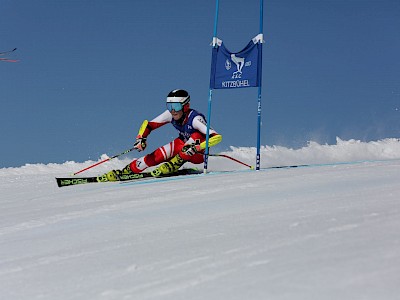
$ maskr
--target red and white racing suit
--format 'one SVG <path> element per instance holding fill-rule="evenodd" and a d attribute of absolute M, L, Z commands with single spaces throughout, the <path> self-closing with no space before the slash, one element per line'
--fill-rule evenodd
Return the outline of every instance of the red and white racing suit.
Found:
<path fill-rule="evenodd" d="M 196 140 L 205 141 L 206 137 L 207 125 L 204 115 L 191 108 L 189 111 L 185 113 L 183 121 L 179 122 L 174 120 L 171 113 L 167 110 L 149 122 L 144 132 L 143 137 L 147 137 L 151 131 L 160 127 L 170 122 L 179 131 L 179 136 L 169 143 L 157 149 L 151 153 L 131 162 L 130 167 L 134 173 L 139 173 L 149 167 L 168 161 L 178 154 L 185 160 L 197 164 L 204 163 L 204 158 L 203 153 L 197 153 L 191 156 L 181 151 L 184 145 L 195 143 Z M 210 137 L 218 133 L 210 128 Z"/>

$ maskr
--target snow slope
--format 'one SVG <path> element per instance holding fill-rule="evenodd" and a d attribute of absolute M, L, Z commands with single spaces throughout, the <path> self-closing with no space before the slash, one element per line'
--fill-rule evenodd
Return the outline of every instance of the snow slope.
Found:
<path fill-rule="evenodd" d="M 0 169 L 0 299 L 231 299 L 400 299 L 400 141 L 395 138 L 368 143 L 338 140 L 336 145 L 319 145 L 314 143 L 297 150 L 278 147 L 264 147 L 262 153 L 263 167 L 313 163 L 312 167 L 250 171 L 224 158 L 210 158 L 210 167 L 214 170 L 238 169 L 242 171 L 186 177 L 182 179 L 141 184 L 119 183 L 94 184 L 60 188 L 56 186 L 54 176 L 65 176 L 94 162 L 39 165 Z M 255 149 L 233 148 L 227 154 L 253 164 Z M 130 160 L 113 160 L 89 171 L 88 176 L 123 166 Z"/>

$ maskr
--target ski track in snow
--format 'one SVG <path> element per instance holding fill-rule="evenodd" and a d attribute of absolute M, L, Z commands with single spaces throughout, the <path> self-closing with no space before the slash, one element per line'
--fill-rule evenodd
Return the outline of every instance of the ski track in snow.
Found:
<path fill-rule="evenodd" d="M 312 163 L 314 167 L 249 171 L 227 160 L 215 158 L 209 161 L 213 170 L 242 170 L 238 172 L 210 174 L 143 184 L 106 183 L 57 188 L 54 177 L 69 174 L 94 162 L 39 165 L 29 165 L 19 168 L 0 169 L 1 206 L 0 215 L 0 299 L 277 299 L 399 299 L 400 269 L 400 149 L 398 140 L 390 139 L 376 142 L 342 141 L 338 139 L 338 144 L 331 146 L 312 143 L 299 150 L 274 147 L 263 148 L 262 156 L 263 167 Z M 256 150 L 249 148 L 233 148 L 228 154 L 251 164 Z M 87 173 L 91 175 L 128 164 L 129 159 L 113 161 Z"/>

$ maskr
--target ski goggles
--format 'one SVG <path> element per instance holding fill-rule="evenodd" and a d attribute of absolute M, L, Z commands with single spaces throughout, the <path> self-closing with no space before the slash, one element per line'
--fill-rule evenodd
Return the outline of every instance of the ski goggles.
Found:
<path fill-rule="evenodd" d="M 182 104 L 178 102 L 168 102 L 167 104 L 166 102 L 167 108 L 170 112 L 173 110 L 177 112 L 177 111 L 181 111 L 183 108 Z"/>

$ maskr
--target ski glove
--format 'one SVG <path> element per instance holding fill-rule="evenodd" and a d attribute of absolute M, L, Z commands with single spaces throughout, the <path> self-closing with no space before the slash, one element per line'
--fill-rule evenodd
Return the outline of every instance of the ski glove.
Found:
<path fill-rule="evenodd" d="M 194 144 L 190 144 L 186 145 L 182 148 L 182 153 L 183 151 L 186 155 L 193 156 L 195 154 L 200 152 L 201 151 L 200 144 L 200 140 L 196 140 Z"/>
<path fill-rule="evenodd" d="M 138 151 L 140 152 L 144 150 L 145 150 L 145 149 L 147 145 L 147 141 L 146 141 L 147 139 L 139 135 L 138 135 L 134 144 L 133 147 L 134 148 Z"/>

